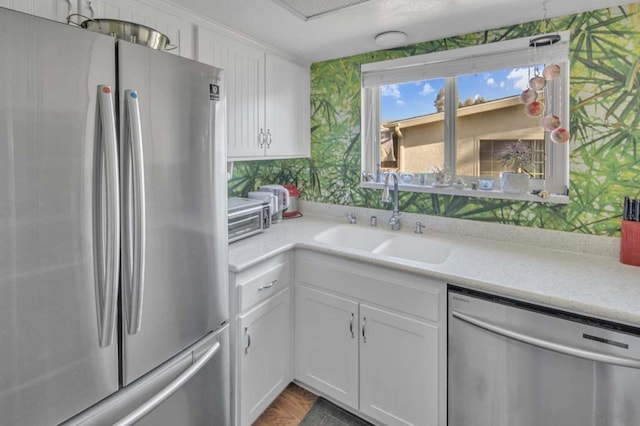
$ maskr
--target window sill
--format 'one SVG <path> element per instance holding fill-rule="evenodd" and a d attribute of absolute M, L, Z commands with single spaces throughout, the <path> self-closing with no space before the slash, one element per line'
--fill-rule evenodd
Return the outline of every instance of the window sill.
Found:
<path fill-rule="evenodd" d="M 404 184 L 399 184 L 399 191 L 429 193 L 472 197 L 501 199 L 534 202 L 557 204 L 569 204 L 569 197 L 565 195 L 561 195 L 551 194 L 549 198 L 544 198 L 529 193 L 523 194 L 517 194 L 505 193 L 500 190 L 474 190 L 469 188 L 457 189 L 452 186 L 444 187 L 437 187 L 424 185 Z M 369 182 L 361 182 L 360 187 L 370 189 L 383 189 L 384 183 Z"/>

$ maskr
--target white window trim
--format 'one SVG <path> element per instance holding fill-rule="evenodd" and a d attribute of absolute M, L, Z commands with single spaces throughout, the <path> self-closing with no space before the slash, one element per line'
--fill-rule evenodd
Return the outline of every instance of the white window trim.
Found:
<path fill-rule="evenodd" d="M 375 174 L 380 163 L 379 149 L 367 149 L 379 146 L 380 112 L 380 86 L 390 84 L 446 77 L 453 77 L 469 71 L 469 61 L 474 72 L 483 72 L 499 69 L 506 60 L 506 67 L 512 66 L 514 61 L 526 65 L 554 62 L 560 64 L 567 77 L 552 85 L 550 110 L 561 117 L 563 127 L 568 128 L 569 122 L 569 65 L 568 56 L 570 31 L 559 32 L 560 41 L 548 47 L 529 49 L 529 37 L 450 50 L 361 65 L 362 81 L 361 100 L 362 110 L 361 115 L 362 147 L 361 163 L 364 177 L 367 172 Z M 553 194 L 565 194 L 569 184 L 569 144 L 556 144 L 549 141 L 549 132 L 545 132 L 545 142 L 547 146 L 545 188 Z M 483 197 L 564 203 L 568 203 L 568 196 L 558 195 L 545 199 L 529 194 L 509 194 L 498 191 L 492 191 L 492 195 L 485 191 L 457 190 L 450 188 L 435 188 L 417 185 L 403 185 L 402 190 L 408 191 L 441 193 Z M 445 140 L 444 163 L 453 169 L 455 174 L 456 143 L 446 143 L 456 139 L 456 131 L 452 121 L 445 121 Z M 457 111 L 456 96 L 446 96 L 445 101 L 445 116 L 455 116 Z M 362 187 L 371 188 L 381 187 L 381 183 L 367 182 L 363 179 Z M 447 91 L 451 91 L 455 84 L 450 82 L 454 79 L 446 79 Z M 560 103 L 562 94 L 567 101 Z"/>

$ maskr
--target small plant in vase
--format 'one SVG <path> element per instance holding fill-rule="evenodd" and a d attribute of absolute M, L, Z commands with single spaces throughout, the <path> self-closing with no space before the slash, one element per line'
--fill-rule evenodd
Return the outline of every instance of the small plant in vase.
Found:
<path fill-rule="evenodd" d="M 502 172 L 501 176 L 502 190 L 507 193 L 524 193 L 528 190 L 530 171 L 533 167 L 533 152 L 530 145 L 519 140 L 517 142 L 505 145 L 502 149 L 498 151 L 497 155 L 504 167 L 511 169 L 511 172 Z"/>
<path fill-rule="evenodd" d="M 449 186 L 452 176 L 450 171 L 448 167 L 444 166 L 441 167 L 433 165 L 427 170 L 427 174 L 432 175 L 435 179 L 435 185 L 440 187 Z"/>

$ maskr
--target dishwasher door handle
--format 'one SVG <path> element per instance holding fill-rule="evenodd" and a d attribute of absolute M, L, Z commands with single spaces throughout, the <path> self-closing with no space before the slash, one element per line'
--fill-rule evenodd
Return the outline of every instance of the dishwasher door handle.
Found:
<path fill-rule="evenodd" d="M 451 311 L 452 316 L 464 322 L 479 328 L 513 340 L 525 343 L 544 349 L 588 360 L 625 367 L 640 369 L 640 360 L 625 357 L 621 357 L 593 351 L 577 348 L 554 342 L 549 341 L 524 334 L 499 326 L 484 321 L 475 317 L 455 311 Z"/>

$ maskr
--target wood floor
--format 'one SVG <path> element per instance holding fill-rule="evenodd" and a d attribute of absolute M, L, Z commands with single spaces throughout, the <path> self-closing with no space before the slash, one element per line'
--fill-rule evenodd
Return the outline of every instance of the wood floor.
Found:
<path fill-rule="evenodd" d="M 292 383 L 290 383 L 287 387 L 278 397 L 256 421 L 252 426 L 298 426 L 301 421 L 311 408 L 317 399 L 316 395 Z"/>

